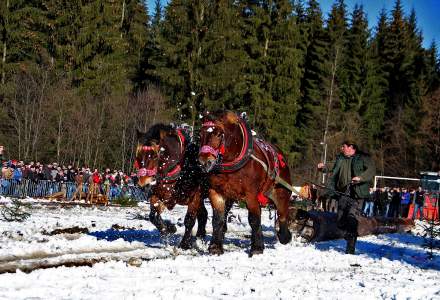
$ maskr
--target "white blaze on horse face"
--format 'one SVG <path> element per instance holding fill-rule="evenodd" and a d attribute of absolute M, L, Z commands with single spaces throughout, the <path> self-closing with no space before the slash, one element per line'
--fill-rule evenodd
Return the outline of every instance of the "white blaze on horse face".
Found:
<path fill-rule="evenodd" d="M 209 132 L 210 133 L 214 131 L 214 128 L 213 127 L 209 127 L 207 130 L 207 132 Z"/>
<path fill-rule="evenodd" d="M 141 176 L 138 181 L 138 185 L 141 187 L 143 187 L 147 185 L 151 185 L 155 182 L 155 178 L 152 176 Z"/>

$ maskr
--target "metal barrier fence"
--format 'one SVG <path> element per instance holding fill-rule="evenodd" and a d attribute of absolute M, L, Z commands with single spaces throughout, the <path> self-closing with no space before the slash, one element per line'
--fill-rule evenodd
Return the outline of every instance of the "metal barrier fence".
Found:
<path fill-rule="evenodd" d="M 20 181 L 17 181 L 13 179 L 0 179 L 0 193 L 2 196 L 6 196 L 22 198 L 28 197 L 37 198 L 48 197 L 53 194 L 58 192 L 65 191 L 67 199 L 71 199 L 76 189 L 76 184 L 73 182 L 67 182 L 63 183 L 46 180 L 33 181 L 25 179 Z M 133 185 L 115 186 L 109 185 L 111 186 L 100 185 L 101 192 L 107 194 L 108 194 L 110 201 L 122 196 L 125 196 L 136 200 L 137 201 L 148 201 L 148 194 L 138 187 Z M 83 183 L 83 192 L 88 193 L 88 183 Z M 110 190 L 106 193 L 105 192 L 106 188 Z"/>

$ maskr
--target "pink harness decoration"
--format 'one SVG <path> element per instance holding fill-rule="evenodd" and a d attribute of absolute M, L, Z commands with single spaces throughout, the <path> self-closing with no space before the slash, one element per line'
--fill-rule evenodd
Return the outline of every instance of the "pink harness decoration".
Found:
<path fill-rule="evenodd" d="M 216 126 L 214 122 L 210 121 L 207 121 L 203 123 L 202 126 L 203 127 L 214 127 Z"/>
<path fill-rule="evenodd" d="M 219 150 L 217 150 L 212 147 L 208 145 L 204 145 L 206 146 L 202 146 L 201 150 L 200 148 L 200 153 L 203 154 L 211 154 L 216 157 L 218 156 L 219 152 Z"/>
<path fill-rule="evenodd" d="M 152 146 L 148 146 L 144 145 L 143 147 L 142 145 L 142 150 L 145 151 L 149 151 L 154 150 L 154 147 Z"/>
<path fill-rule="evenodd" d="M 147 176 L 151 177 L 155 175 L 156 175 L 157 171 L 157 168 L 151 169 L 142 168 L 138 170 L 137 176 L 140 177 Z"/>

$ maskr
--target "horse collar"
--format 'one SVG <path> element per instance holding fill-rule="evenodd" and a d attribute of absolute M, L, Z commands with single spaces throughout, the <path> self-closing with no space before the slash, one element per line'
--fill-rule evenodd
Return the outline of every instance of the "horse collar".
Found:
<path fill-rule="evenodd" d="M 239 127 L 240 127 L 243 139 L 243 143 L 242 148 L 239 155 L 233 161 L 229 162 L 224 162 L 217 165 L 216 171 L 227 173 L 230 172 L 234 172 L 243 167 L 249 160 L 250 156 L 253 152 L 253 139 L 251 130 L 247 122 L 240 118 L 239 119 Z M 223 140 L 222 145 L 223 147 Z M 223 152 L 224 154 L 224 147 Z"/>
<path fill-rule="evenodd" d="M 181 129 L 177 129 L 177 136 L 179 141 L 180 147 L 180 151 L 179 160 L 167 167 L 166 170 L 165 175 L 163 177 L 158 174 L 158 176 L 157 180 L 159 181 L 163 181 L 168 182 L 176 180 L 179 176 L 180 174 L 181 168 L 180 164 L 182 163 L 184 157 L 185 149 L 185 144 L 186 140 L 184 135 L 181 131 Z"/>

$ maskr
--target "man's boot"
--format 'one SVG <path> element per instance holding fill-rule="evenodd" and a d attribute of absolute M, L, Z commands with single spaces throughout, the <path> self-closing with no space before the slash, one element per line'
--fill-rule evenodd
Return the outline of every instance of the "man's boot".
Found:
<path fill-rule="evenodd" d="M 347 242 L 346 251 L 345 253 L 348 254 L 355 254 L 355 247 L 357 239 L 357 236 L 353 235 L 348 235 L 346 239 Z"/>

